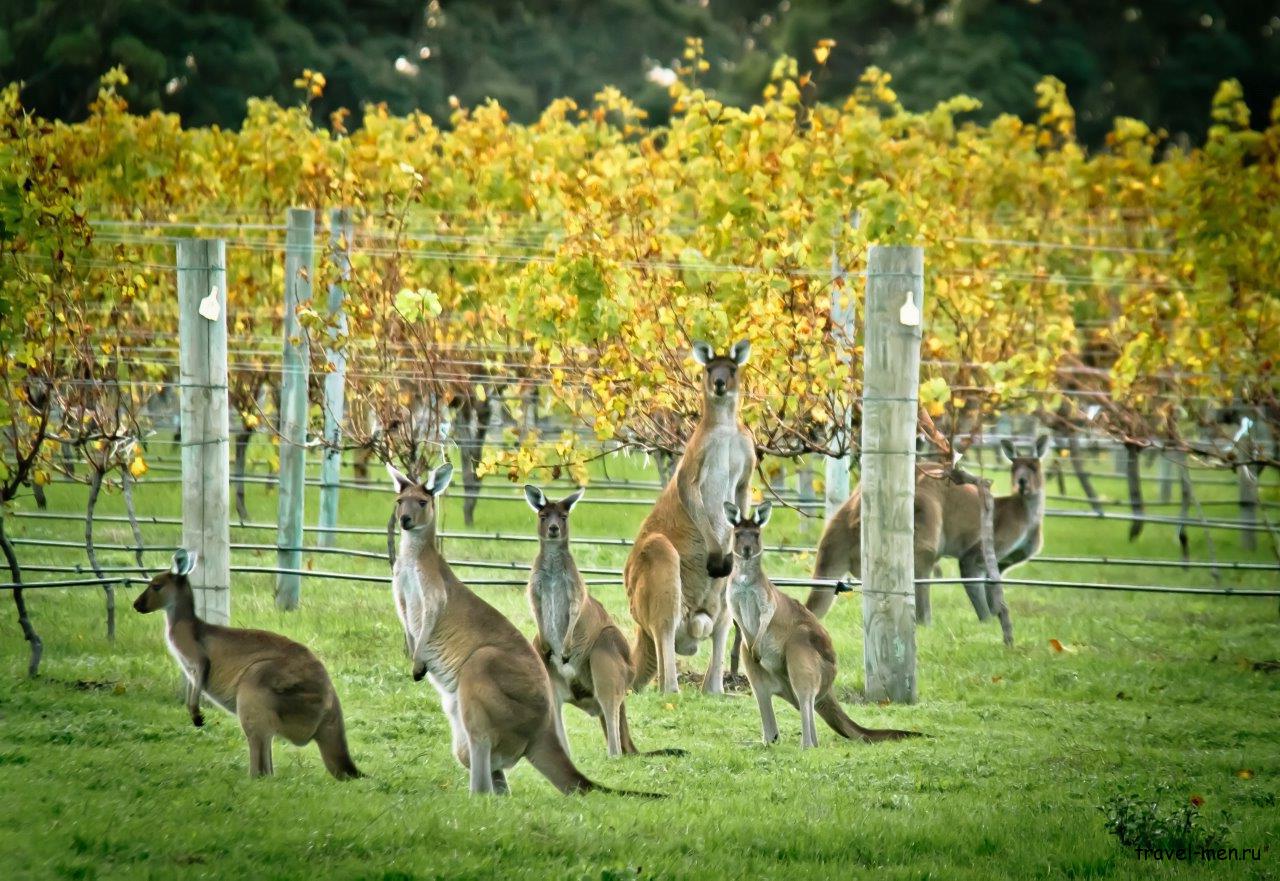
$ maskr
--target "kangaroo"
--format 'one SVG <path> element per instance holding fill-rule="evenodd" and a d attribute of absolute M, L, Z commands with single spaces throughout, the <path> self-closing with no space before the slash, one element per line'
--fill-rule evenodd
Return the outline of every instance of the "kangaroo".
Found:
<path fill-rule="evenodd" d="M 703 368 L 703 414 L 672 476 L 643 524 L 623 571 L 631 613 L 637 624 L 634 689 L 641 689 L 657 674 L 662 691 L 679 692 L 675 655 L 694 655 L 701 640 L 712 638 L 712 655 L 701 687 L 705 693 L 723 694 L 723 660 L 731 618 L 725 598 L 726 578 L 732 570 L 732 528 L 724 519 L 723 502 L 731 500 L 746 506 L 751 475 L 756 462 L 753 438 L 739 420 L 739 369 L 748 361 L 749 342 L 736 342 L 728 355 L 717 357 L 708 343 L 695 342 L 692 355 Z"/>
<path fill-rule="evenodd" d="M 561 712 L 566 701 L 601 720 L 609 757 L 639 754 L 631 738 L 624 700 L 633 675 L 630 648 L 624 636 L 600 602 L 590 596 L 573 559 L 569 545 L 569 514 L 585 492 L 581 488 L 559 502 L 549 502 L 540 488 L 525 485 L 526 500 L 538 515 L 539 552 L 532 566 L 527 595 L 539 631 L 533 645 L 546 666 L 557 702 L 552 712 L 560 738 L 567 745 Z M 684 750 L 668 749 L 643 753 L 647 755 L 684 755 Z"/>
<path fill-rule="evenodd" d="M 800 710 L 803 748 L 817 747 L 815 712 L 840 736 L 869 742 L 919 736 L 918 732 L 889 729 L 864 729 L 846 715 L 833 694 L 837 660 L 831 638 L 814 614 L 798 601 L 778 591 L 761 568 L 761 531 L 770 518 L 772 503 L 764 502 L 752 516 L 745 516 L 734 502 L 725 502 L 724 511 L 733 528 L 734 569 L 728 593 L 730 609 L 744 639 L 741 648 L 742 663 L 760 711 L 764 743 L 775 743 L 779 735 L 772 705 L 773 696 L 779 696 Z"/>
<path fill-rule="evenodd" d="M 197 564 L 198 555 L 180 549 L 174 556 L 171 569 L 155 576 L 133 604 L 136 611 L 145 614 L 163 609 L 166 614 L 166 644 L 188 680 L 187 706 L 193 725 L 202 728 L 201 694 L 238 718 L 249 745 L 250 777 L 273 774 L 272 741 L 278 735 L 300 747 L 314 740 L 330 775 L 341 780 L 363 776 L 350 758 L 340 702 L 323 664 L 304 646 L 275 633 L 215 625 L 202 620 L 195 614 L 194 597 L 188 577 Z"/>
<path fill-rule="evenodd" d="M 957 558 L 963 578 L 982 578 L 985 574 L 980 538 L 981 503 L 977 487 L 948 481 L 945 470 L 930 465 L 917 468 L 914 521 L 915 573 L 925 578 L 941 557 Z M 993 521 L 994 552 L 1001 572 L 1033 557 L 1041 551 L 1044 496 L 1042 461 L 1049 449 L 1049 436 L 1041 436 L 1035 443 L 1033 455 L 1019 456 L 1010 441 L 1001 441 L 1001 450 L 1011 464 L 1013 494 L 994 498 Z M 860 491 L 856 491 L 827 524 L 818 547 L 814 577 L 826 579 L 841 578 L 846 572 L 861 573 Z M 1012 645 L 1012 625 L 1000 586 L 974 582 L 963 585 L 980 621 L 998 614 L 1006 643 Z M 821 618 L 833 603 L 836 591 L 825 587 L 813 587 L 805 605 Z M 928 584 L 915 585 L 917 619 L 927 625 L 931 616 Z"/>
<path fill-rule="evenodd" d="M 512 623 L 458 580 L 436 546 L 437 497 L 445 491 L 452 477 L 452 464 L 444 463 L 419 484 L 387 464 L 397 493 L 395 519 L 401 530 L 400 552 L 394 568 L 393 591 L 396 609 L 411 647 L 415 682 L 429 676 L 451 726 L 453 751 L 460 764 L 469 769 L 471 794 L 509 794 L 505 771 L 524 757 L 563 793 L 601 791 L 656 798 L 654 794 L 609 789 L 589 779 L 574 766 L 558 733 L 553 711 L 554 701 L 550 679 L 536 651 Z"/>

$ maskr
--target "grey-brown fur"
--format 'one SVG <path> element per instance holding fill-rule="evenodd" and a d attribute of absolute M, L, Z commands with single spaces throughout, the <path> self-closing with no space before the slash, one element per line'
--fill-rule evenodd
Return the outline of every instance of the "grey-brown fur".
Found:
<path fill-rule="evenodd" d="M 170 570 L 156 576 L 134 602 L 134 609 L 143 614 L 163 609 L 166 613 L 166 641 L 188 680 L 187 707 L 193 724 L 199 728 L 205 722 L 199 702 L 203 695 L 238 718 L 249 745 L 251 777 L 273 774 L 272 741 L 277 735 L 300 747 L 314 741 L 330 774 L 339 780 L 362 776 L 349 755 L 340 703 L 323 664 L 307 648 L 280 635 L 266 631 L 226 627 L 205 622 L 196 615 L 189 573 L 195 568 L 196 556 L 179 551 Z"/>
<path fill-rule="evenodd" d="M 917 470 L 914 523 L 916 578 L 926 577 L 943 556 L 958 559 L 962 578 L 985 578 L 981 544 L 981 504 L 978 487 L 948 480 L 946 469 L 936 466 L 920 466 Z M 1048 436 L 1038 438 L 1032 455 L 1019 455 L 1009 441 L 1002 441 L 1001 448 L 1011 465 L 1012 494 L 994 498 L 993 527 L 994 552 L 1001 572 L 1034 557 L 1041 550 L 1044 495 L 1042 460 L 1049 448 Z M 814 570 L 814 578 L 838 579 L 850 572 L 861 575 L 861 539 L 860 492 L 859 488 L 829 521 L 820 540 Z M 963 585 L 980 620 L 998 615 L 1008 643 L 1013 639 L 1007 604 L 991 586 L 976 582 Z M 832 588 L 814 587 L 805 605 L 819 617 L 824 616 L 835 599 Z M 929 585 L 920 583 L 915 587 L 917 619 L 923 624 L 930 621 Z"/>

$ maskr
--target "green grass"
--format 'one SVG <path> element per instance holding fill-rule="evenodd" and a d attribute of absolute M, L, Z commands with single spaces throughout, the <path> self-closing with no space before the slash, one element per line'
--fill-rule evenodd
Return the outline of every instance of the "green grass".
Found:
<path fill-rule="evenodd" d="M 590 776 L 608 784 L 671 794 L 657 804 L 607 796 L 563 798 L 525 763 L 512 772 L 510 799 L 469 799 L 466 774 L 449 753 L 448 728 L 431 687 L 411 682 L 387 588 L 306 580 L 299 612 L 276 612 L 269 576 L 234 581 L 235 623 L 275 629 L 310 645 L 326 663 L 344 702 L 353 755 L 369 778 L 341 785 L 325 775 L 316 750 L 276 746 L 274 779 L 249 781 L 246 746 L 233 718 L 213 711 L 204 730 L 191 727 L 177 698 L 178 676 L 163 644 L 161 620 L 129 609 L 136 587 L 121 593 L 117 642 L 104 639 L 101 593 L 96 590 L 31 591 L 27 596 L 46 651 L 40 678 L 25 678 L 27 652 L 6 599 L 0 646 L 0 869 L 5 878 L 509 878 L 774 878 L 1275 877 L 1280 874 L 1279 674 L 1253 670 L 1252 662 L 1280 657 L 1278 601 L 1008 588 L 1018 646 L 1005 650 L 996 623 L 978 624 L 958 587 L 934 588 L 934 626 L 919 631 L 919 705 L 880 706 L 857 703 L 862 681 L 860 603 L 843 597 L 827 621 L 842 661 L 838 690 L 859 723 L 920 729 L 931 739 L 873 746 L 851 745 L 822 727 L 819 749 L 801 752 L 798 714 L 779 704 L 781 743 L 763 747 L 754 700 L 742 694 L 712 700 L 689 688 L 675 698 L 649 691 L 632 697 L 629 712 L 639 747 L 681 746 L 685 758 L 607 760 L 597 722 L 569 707 L 566 718 L 576 760 Z M 1105 832 L 1102 805 L 1125 793 L 1152 794 L 1161 783 L 1170 785 L 1170 806 L 1199 794 L 1206 812 L 1230 814 L 1227 846 L 1264 848 L 1260 862 L 1154 864 L 1137 860 Z M 1152 526 L 1131 546 L 1123 523 L 1051 520 L 1045 553 L 1175 557 L 1173 528 Z M 1028 577 L 1208 585 L 1209 573 L 1032 564 L 1018 571 Z M 631 536 L 644 508 L 582 505 L 575 515 L 575 535 Z M 534 518 L 524 505 L 481 502 L 478 529 L 528 533 Z M 376 527 L 385 523 L 389 496 L 351 492 L 343 496 L 343 523 Z M 447 543 L 453 557 L 528 560 L 533 544 Z M 768 528 L 771 540 L 812 545 L 821 526 L 783 511 Z M 10 517 L 10 533 L 18 537 L 75 538 L 81 525 Z M 485 595 L 527 633 L 533 628 L 521 589 L 488 588 Z M 146 513 L 178 514 L 176 486 L 143 484 L 138 501 Z M 1268 549 L 1245 555 L 1235 533 L 1215 535 L 1221 558 L 1273 560 Z M 583 547 L 579 565 L 618 566 L 626 549 Z M 316 568 L 385 573 L 378 562 L 314 557 Z M 272 520 L 276 496 L 259 486 L 248 489 L 254 519 Z M 25 562 L 81 563 L 84 556 L 23 546 Z M 79 511 L 82 490 L 56 485 L 49 496 L 54 510 Z M 601 587 L 595 592 L 631 632 L 621 587 Z M 103 523 L 99 540 L 128 544 L 127 526 Z M 806 560 L 771 559 L 773 573 L 802 574 Z M 1274 573 L 1226 576 L 1233 584 L 1274 585 Z M 148 527 L 149 542 L 174 541 L 175 528 Z M 456 495 L 446 511 L 446 528 L 462 528 Z M 273 565 L 274 554 L 241 553 L 236 561 Z M 343 543 L 377 551 L 380 539 L 362 536 Z M 235 540 L 272 542 L 272 535 L 234 533 Z M 129 565 L 127 554 L 105 553 L 105 564 Z M 103 500 L 104 514 L 121 510 L 115 496 Z M 1204 491 L 1205 498 L 1229 498 L 1225 487 Z M 147 565 L 162 566 L 167 555 L 151 553 Z M 688 669 L 705 666 L 705 647 Z"/>

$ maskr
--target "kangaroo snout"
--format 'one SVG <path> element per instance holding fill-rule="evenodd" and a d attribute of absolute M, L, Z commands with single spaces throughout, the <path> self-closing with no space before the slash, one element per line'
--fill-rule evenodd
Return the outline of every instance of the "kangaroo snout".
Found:
<path fill-rule="evenodd" d="M 400 519 L 401 527 L 404 529 L 408 529 L 412 528 L 412 518 L 407 515 L 403 515 Z"/>

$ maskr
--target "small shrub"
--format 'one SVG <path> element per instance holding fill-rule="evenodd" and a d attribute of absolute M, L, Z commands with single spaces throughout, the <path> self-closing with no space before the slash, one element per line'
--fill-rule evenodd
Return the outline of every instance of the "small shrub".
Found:
<path fill-rule="evenodd" d="M 1160 786 L 1153 797 L 1143 797 L 1136 794 L 1119 794 L 1101 807 L 1106 817 L 1105 824 L 1107 831 L 1116 836 L 1123 847 L 1136 850 L 1147 849 L 1169 852 L 1180 851 L 1191 853 L 1218 848 L 1227 834 L 1229 818 L 1224 811 L 1211 820 L 1200 812 L 1201 801 L 1195 795 L 1176 806 L 1163 806 L 1169 793 L 1168 787 Z"/>

